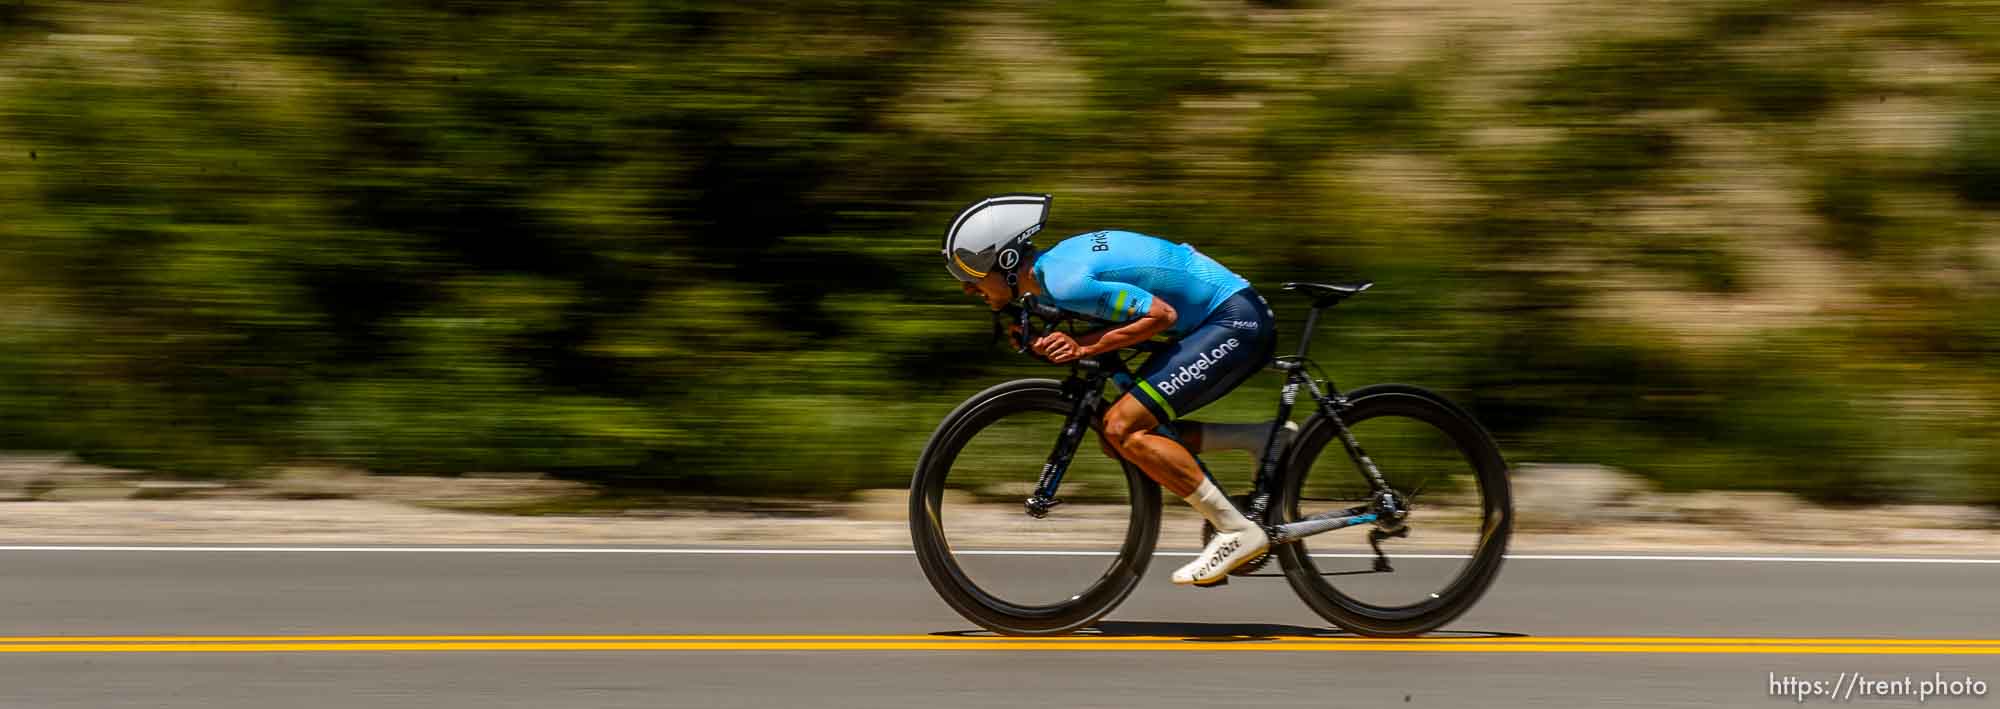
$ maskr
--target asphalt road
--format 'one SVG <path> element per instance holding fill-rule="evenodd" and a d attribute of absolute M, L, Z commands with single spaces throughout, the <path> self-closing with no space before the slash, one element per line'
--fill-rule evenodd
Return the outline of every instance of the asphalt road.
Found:
<path fill-rule="evenodd" d="M 2000 684 L 2000 564 L 1626 559 L 1514 559 L 1481 605 L 1441 637 L 1458 645 L 1374 650 L 1332 631 L 1297 600 L 1282 579 L 1247 579 L 1215 590 L 1178 589 L 1165 580 L 1176 559 L 1162 557 L 1148 580 L 1105 624 L 1100 637 L 997 649 L 945 634 L 973 629 L 935 597 L 908 554 L 873 555 L 391 551 L 221 551 L 0 549 L 0 707 L 436 707 L 763 707 L 1238 706 L 1256 703 L 1341 707 L 1785 706 L 1792 696 L 1772 696 L 1772 678 L 1835 683 L 1842 672 L 1877 679 L 1970 678 Z M 1985 645 L 1842 645 L 1808 637 L 1857 641 L 1993 639 Z M 1987 706 L 2000 685 L 1983 697 L 1929 699 L 1934 706 Z M 1851 701 L 1882 706 L 1919 706 L 1916 696 L 1868 697 Z M 710 635 L 809 636 L 813 638 L 701 639 Z M 1692 638 L 1629 646 L 1630 638 Z"/>

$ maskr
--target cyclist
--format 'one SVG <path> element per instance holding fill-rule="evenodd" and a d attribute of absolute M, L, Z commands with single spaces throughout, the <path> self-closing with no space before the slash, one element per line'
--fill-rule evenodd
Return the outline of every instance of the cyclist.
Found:
<path fill-rule="evenodd" d="M 1191 246 L 1128 231 L 1100 231 L 1074 235 L 1041 252 L 1029 241 L 1044 225 L 1052 196 L 1041 194 L 1004 194 L 985 198 L 959 212 L 943 240 L 946 264 L 966 293 L 980 297 L 995 311 L 1025 296 L 1114 323 L 1111 327 L 1079 336 L 1056 332 L 1032 342 L 1033 351 L 1058 364 L 1113 351 L 1166 334 L 1171 346 L 1151 356 L 1135 374 L 1135 382 L 1107 410 L 1099 424 L 1104 443 L 1189 504 L 1218 531 L 1198 557 L 1172 574 L 1173 583 L 1208 585 L 1222 580 L 1229 571 L 1269 549 L 1266 531 L 1240 513 L 1191 455 L 1206 448 L 1260 448 L 1269 424 L 1179 425 L 1186 447 L 1157 429 L 1227 394 L 1270 361 L 1276 330 L 1269 306 L 1247 281 Z"/>

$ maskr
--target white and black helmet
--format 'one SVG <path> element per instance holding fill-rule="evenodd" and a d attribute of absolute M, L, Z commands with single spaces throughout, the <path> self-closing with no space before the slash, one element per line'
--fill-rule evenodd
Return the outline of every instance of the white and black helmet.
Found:
<path fill-rule="evenodd" d="M 1045 224 L 1052 195 L 1019 193 L 990 196 L 968 205 L 953 220 L 942 244 L 948 270 L 962 282 L 975 282 L 997 269 L 1004 273 L 1010 287 L 1016 283 L 1015 267 L 1033 251 L 1030 240 Z"/>

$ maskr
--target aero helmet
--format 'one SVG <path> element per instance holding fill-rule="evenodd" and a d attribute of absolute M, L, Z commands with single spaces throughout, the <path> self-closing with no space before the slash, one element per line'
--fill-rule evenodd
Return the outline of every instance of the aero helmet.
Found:
<path fill-rule="evenodd" d="M 1032 252 L 1031 237 L 1042 229 L 1053 197 L 1046 194 L 1002 194 L 984 198 L 969 205 L 954 218 L 943 242 L 943 251 L 948 271 L 961 281 L 974 283 L 996 269 L 1003 273 L 1010 287 L 1016 284 L 1015 267 Z"/>

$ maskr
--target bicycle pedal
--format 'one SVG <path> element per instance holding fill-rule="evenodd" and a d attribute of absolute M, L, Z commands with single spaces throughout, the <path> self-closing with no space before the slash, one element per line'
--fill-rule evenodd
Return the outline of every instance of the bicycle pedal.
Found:
<path fill-rule="evenodd" d="M 1211 588 L 1229 585 L 1229 576 L 1225 575 L 1217 580 L 1209 583 L 1196 583 L 1191 585 L 1198 588 Z"/>

